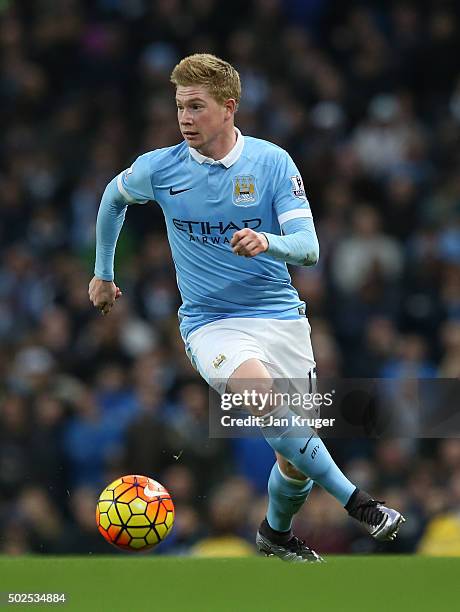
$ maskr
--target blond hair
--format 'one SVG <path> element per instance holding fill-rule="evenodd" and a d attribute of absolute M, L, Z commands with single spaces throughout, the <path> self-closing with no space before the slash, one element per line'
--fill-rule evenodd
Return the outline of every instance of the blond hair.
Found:
<path fill-rule="evenodd" d="M 239 74 L 233 66 L 227 62 L 211 54 L 201 53 L 203 54 L 193 54 L 183 59 L 176 65 L 171 74 L 171 81 L 176 87 L 181 86 L 201 85 L 206 87 L 211 95 L 218 103 L 222 103 L 231 98 L 235 99 L 238 105 L 241 95 L 241 86 Z"/>

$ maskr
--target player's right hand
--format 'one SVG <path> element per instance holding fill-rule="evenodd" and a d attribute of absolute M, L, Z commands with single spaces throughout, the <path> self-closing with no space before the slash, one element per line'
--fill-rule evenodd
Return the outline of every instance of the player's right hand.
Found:
<path fill-rule="evenodd" d="M 115 302 L 115 300 L 121 297 L 122 293 L 119 287 L 117 287 L 113 281 L 106 281 L 93 277 L 89 284 L 89 288 L 88 293 L 91 303 L 104 315 L 109 313 Z"/>

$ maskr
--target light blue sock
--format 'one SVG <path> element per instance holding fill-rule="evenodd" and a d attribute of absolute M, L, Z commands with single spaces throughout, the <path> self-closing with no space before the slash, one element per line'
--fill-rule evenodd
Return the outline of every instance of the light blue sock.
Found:
<path fill-rule="evenodd" d="M 313 480 L 296 480 L 288 477 L 282 473 L 277 462 L 276 462 L 272 468 L 268 483 L 268 490 L 269 498 L 267 514 L 267 520 L 270 527 L 277 531 L 289 531 L 291 528 L 293 516 L 297 513 L 307 498 L 313 486 Z"/>
<path fill-rule="evenodd" d="M 348 501 L 357 487 L 350 482 L 334 462 L 325 445 L 313 430 L 309 429 L 310 437 L 304 438 L 292 437 L 288 436 L 298 432 L 298 428 L 288 427 L 283 428 L 263 427 L 262 432 L 270 446 L 284 457 L 302 473 L 316 482 L 332 495 L 344 506 Z M 278 437 L 273 436 L 274 432 L 278 432 Z"/>

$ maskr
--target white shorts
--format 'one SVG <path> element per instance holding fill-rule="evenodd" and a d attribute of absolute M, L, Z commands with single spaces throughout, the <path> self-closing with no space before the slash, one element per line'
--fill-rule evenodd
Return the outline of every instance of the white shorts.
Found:
<path fill-rule="evenodd" d="M 210 386 L 220 393 L 224 392 L 228 380 L 236 369 L 248 359 L 255 358 L 270 366 L 269 370 L 273 377 L 290 380 L 307 380 L 315 375 L 315 362 L 310 337 L 311 329 L 307 318 L 289 320 L 250 318 L 229 318 L 210 323 L 193 332 L 189 337 L 186 347 L 186 352 L 193 365 Z"/>

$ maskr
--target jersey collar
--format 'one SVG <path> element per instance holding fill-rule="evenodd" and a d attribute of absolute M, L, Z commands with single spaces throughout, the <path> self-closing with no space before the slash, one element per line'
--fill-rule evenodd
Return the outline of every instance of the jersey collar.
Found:
<path fill-rule="evenodd" d="M 237 135 L 237 139 L 235 145 L 225 157 L 219 160 L 215 160 L 207 157 L 203 155 L 197 150 L 193 148 L 189 147 L 190 154 L 197 162 L 201 164 L 205 163 L 210 164 L 215 164 L 219 163 L 228 168 L 229 168 L 236 163 L 241 155 L 244 145 L 244 137 L 241 133 L 239 129 L 235 127 L 235 131 Z"/>

